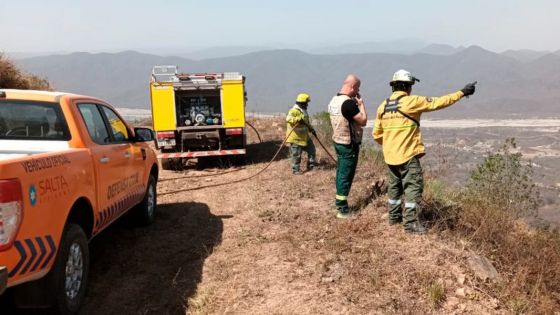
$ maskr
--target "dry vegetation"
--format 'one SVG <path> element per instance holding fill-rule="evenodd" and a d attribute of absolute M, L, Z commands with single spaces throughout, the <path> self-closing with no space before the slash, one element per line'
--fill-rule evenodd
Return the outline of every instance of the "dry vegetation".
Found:
<path fill-rule="evenodd" d="M 560 238 L 557 231 L 527 226 L 522 219 L 533 213 L 538 204 L 538 192 L 531 180 L 530 164 L 522 164 L 520 154 L 510 151 L 513 142 L 507 142 L 502 151 L 488 157 L 479 167 L 463 191 L 447 191 L 436 179 L 429 176 L 423 216 L 432 227 L 432 233 L 424 239 L 404 234 L 401 229 L 388 226 L 385 221 L 385 199 L 371 200 L 371 187 L 385 172 L 378 152 L 371 148 L 363 148 L 358 173 L 352 193 L 355 206 L 361 210 L 359 218 L 349 222 L 336 221 L 331 207 L 333 174 L 326 154 L 322 160 L 328 162 L 325 170 L 308 176 L 303 182 L 295 183 L 287 171 L 277 175 L 278 181 L 272 188 L 257 181 L 247 190 L 257 194 L 243 209 L 260 219 L 258 225 L 243 232 L 257 248 L 274 247 L 274 252 L 265 251 L 259 258 L 270 263 L 260 273 L 253 263 L 243 267 L 227 264 L 221 266 L 218 287 L 222 288 L 232 274 L 222 270 L 240 268 L 258 279 L 248 280 L 257 287 L 242 282 L 251 292 L 246 294 L 255 301 L 243 305 L 229 293 L 216 299 L 215 292 L 224 290 L 202 286 L 205 290 L 189 299 L 192 313 L 246 312 L 257 313 L 463 313 L 512 313 L 551 314 L 560 309 L 560 280 L 557 272 L 560 268 Z M 478 278 L 465 262 L 475 253 L 487 257 L 497 267 L 500 277 L 494 280 Z M 200 298 L 212 302 L 200 307 Z M 237 286 L 233 282 L 229 290 L 235 291 Z M 271 126 L 283 126 L 280 121 Z"/>
<path fill-rule="evenodd" d="M 408 235 L 400 227 L 387 225 L 385 195 L 372 200 L 372 183 L 383 177 L 385 172 L 377 151 L 364 147 L 350 201 L 360 209 L 357 219 L 342 222 L 334 217 L 334 166 L 319 148 L 321 167 L 302 176 L 292 176 L 285 149 L 279 161 L 275 162 L 259 177 L 242 183 L 169 195 L 159 195 L 160 211 L 156 223 L 148 229 L 117 225 L 92 242 L 92 266 L 90 288 L 82 314 L 497 314 L 552 314 L 560 308 L 558 284 L 559 240 L 556 232 L 531 228 L 502 208 L 494 209 L 492 204 L 468 200 L 474 195 L 467 192 L 450 192 L 434 178 L 428 178 L 425 215 L 432 229 L 427 236 Z M 193 167 L 181 172 L 163 171 L 159 193 L 214 183 L 222 183 L 249 176 L 261 169 L 277 149 L 285 133 L 284 122 L 276 120 L 259 119 L 250 121 L 261 132 L 262 144 L 250 131 L 249 163 L 246 167 L 225 170 L 218 167 L 199 169 Z M 480 279 L 467 263 L 474 253 L 487 257 L 498 268 L 499 280 Z"/>
<path fill-rule="evenodd" d="M 469 182 L 464 189 L 458 192 L 443 192 L 441 188 L 430 190 L 431 216 L 439 218 L 436 223 L 440 224 L 440 231 L 451 238 L 467 242 L 470 249 L 483 253 L 493 261 L 503 277 L 498 283 L 478 283 L 485 291 L 490 292 L 500 300 L 508 310 L 514 313 L 552 314 L 560 309 L 560 263 L 560 235 L 556 229 L 551 229 L 546 226 L 534 227 L 527 224 L 524 220 L 535 215 L 540 201 L 538 191 L 531 177 L 532 173 L 531 164 L 522 161 L 520 153 L 515 153 L 516 146 L 513 139 L 508 139 L 500 151 L 489 155 L 473 173 Z"/>
<path fill-rule="evenodd" d="M 18 69 L 15 64 L 2 54 L 0 52 L 0 88 L 21 89 L 46 90 L 51 90 L 50 83 L 46 79 L 30 74 L 25 73 Z"/>

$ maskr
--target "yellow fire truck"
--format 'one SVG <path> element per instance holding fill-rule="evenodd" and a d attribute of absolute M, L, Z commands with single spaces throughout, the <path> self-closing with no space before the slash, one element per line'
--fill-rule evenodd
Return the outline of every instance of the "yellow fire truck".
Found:
<path fill-rule="evenodd" d="M 237 162 L 244 160 L 246 151 L 245 108 L 246 95 L 244 76 L 236 72 L 212 73 L 179 73 L 177 66 L 162 65 L 153 67 L 150 85 L 153 127 L 156 134 L 158 148 L 161 152 L 158 156 L 161 160 L 163 169 L 179 169 L 187 159 L 214 156 L 228 156 Z"/>

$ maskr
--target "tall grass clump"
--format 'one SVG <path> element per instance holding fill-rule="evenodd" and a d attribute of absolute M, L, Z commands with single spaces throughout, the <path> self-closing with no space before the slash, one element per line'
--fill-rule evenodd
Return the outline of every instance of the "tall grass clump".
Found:
<path fill-rule="evenodd" d="M 333 131 L 330 119 L 330 114 L 325 111 L 317 113 L 313 116 L 311 121 L 314 128 L 315 129 L 320 140 L 327 148 L 331 148 L 335 145 L 332 139 Z"/>
<path fill-rule="evenodd" d="M 557 230 L 544 229 L 531 226 L 523 220 L 536 214 L 540 201 L 539 192 L 532 178 L 532 163 L 522 160 L 522 154 L 517 151 L 514 139 L 508 139 L 498 152 L 489 154 L 473 172 L 465 188 L 460 192 L 447 195 L 453 202 L 453 206 L 445 212 L 447 217 L 453 220 L 450 230 L 457 232 L 458 237 L 468 240 L 474 250 L 481 252 L 492 260 L 504 279 L 494 284 L 481 283 L 489 287 L 512 313 L 552 314 L 560 308 L 560 235 Z"/>
<path fill-rule="evenodd" d="M 28 74 L 22 71 L 11 61 L 2 54 L 0 54 L 0 88 L 15 89 L 23 89 L 46 90 L 51 90 L 51 86 L 47 80 L 31 74 Z"/>
<path fill-rule="evenodd" d="M 385 175 L 386 171 L 386 165 L 384 161 L 383 152 L 381 151 L 379 146 L 372 144 L 363 143 L 360 148 L 359 159 L 359 166 L 367 168 L 371 170 L 375 170 Z"/>

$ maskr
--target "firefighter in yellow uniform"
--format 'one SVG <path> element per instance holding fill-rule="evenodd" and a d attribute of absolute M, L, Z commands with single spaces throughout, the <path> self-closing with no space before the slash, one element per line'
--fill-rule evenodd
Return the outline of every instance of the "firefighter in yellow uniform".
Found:
<path fill-rule="evenodd" d="M 391 225 L 403 223 L 406 232 L 417 234 L 423 234 L 427 231 L 419 221 L 417 215 L 418 202 L 421 200 L 423 191 L 423 173 L 419 159 L 426 154 L 420 131 L 420 117 L 423 112 L 433 111 L 445 108 L 459 101 L 462 97 L 474 94 L 476 82 L 467 84 L 462 90 L 439 97 L 428 97 L 411 95 L 412 87 L 419 80 L 405 70 L 398 70 L 390 83 L 393 92 L 391 96 L 381 103 L 377 111 L 373 133 L 373 137 L 376 142 L 382 145 L 385 162 L 388 166 L 389 186 L 388 190 L 389 204 L 389 224 Z M 404 192 L 405 198 L 404 213 L 402 209 L 401 199 Z"/>
<path fill-rule="evenodd" d="M 316 131 L 312 128 L 307 110 L 310 101 L 310 97 L 307 93 L 302 93 L 297 96 L 295 105 L 291 108 L 286 117 L 287 127 L 287 142 L 290 148 L 292 172 L 296 175 L 300 175 L 302 174 L 300 166 L 301 161 L 302 151 L 304 151 L 308 154 L 307 170 L 313 170 L 316 162 L 316 149 L 312 140 L 309 135 L 310 132 L 316 136 Z"/>

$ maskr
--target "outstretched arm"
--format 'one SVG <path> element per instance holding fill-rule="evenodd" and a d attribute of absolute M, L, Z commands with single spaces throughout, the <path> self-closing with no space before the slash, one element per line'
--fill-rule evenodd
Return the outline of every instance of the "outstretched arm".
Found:
<path fill-rule="evenodd" d="M 465 94 L 461 91 L 438 97 L 428 97 L 413 95 L 414 100 L 411 103 L 409 108 L 407 108 L 407 112 L 412 113 L 417 113 L 433 111 L 439 110 L 450 106 L 460 100 Z"/>
<path fill-rule="evenodd" d="M 419 113 L 429 111 L 433 111 L 445 108 L 455 103 L 463 97 L 465 96 L 469 96 L 475 93 L 475 86 L 477 83 L 477 81 L 470 83 L 466 84 L 464 88 L 459 91 L 446 95 L 439 97 L 432 97 L 412 96 L 416 98 L 408 110 L 412 113 Z"/>

